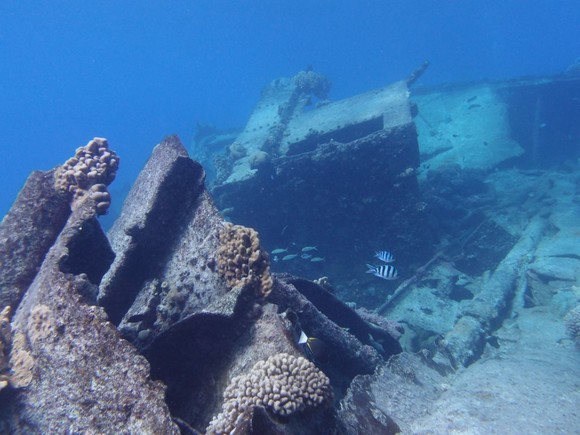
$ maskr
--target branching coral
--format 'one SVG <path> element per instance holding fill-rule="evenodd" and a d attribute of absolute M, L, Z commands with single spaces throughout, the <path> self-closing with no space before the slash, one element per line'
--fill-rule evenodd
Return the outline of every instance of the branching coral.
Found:
<path fill-rule="evenodd" d="M 119 163 L 119 158 L 114 151 L 109 149 L 106 139 L 95 138 L 85 146 L 77 149 L 74 156 L 66 161 L 57 171 L 55 175 L 55 187 L 60 191 L 70 195 L 73 204 L 88 193 L 95 201 L 97 214 L 105 214 L 110 204 L 110 197 L 105 187 L 114 180 Z"/>
<path fill-rule="evenodd" d="M 226 223 L 219 234 L 220 246 L 217 253 L 218 270 L 231 288 L 248 285 L 253 286 L 258 294 L 263 297 L 267 297 L 271 291 L 273 283 L 270 273 L 268 253 L 261 248 L 257 232 L 250 228 Z"/>
<path fill-rule="evenodd" d="M 222 412 L 212 419 L 207 430 L 207 434 L 222 433 L 229 433 L 234 430 L 240 421 L 247 416 L 252 407 L 261 406 L 280 416 L 289 416 L 300 412 L 310 407 L 317 407 L 329 401 L 332 395 L 329 379 L 313 363 L 302 357 L 297 357 L 284 353 L 278 353 L 264 361 L 260 361 L 245 375 L 234 377 L 224 392 L 224 402 L 222 408 Z"/>

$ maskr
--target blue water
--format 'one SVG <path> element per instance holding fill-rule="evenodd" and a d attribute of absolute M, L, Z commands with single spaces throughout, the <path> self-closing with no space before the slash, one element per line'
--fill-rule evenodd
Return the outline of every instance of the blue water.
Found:
<path fill-rule="evenodd" d="M 134 1 L 4 1 L 0 3 L 0 184 L 0 217 L 5 214 L 30 171 L 37 169 L 47 170 L 61 163 L 95 136 L 105 137 L 122 158 L 121 171 L 111 191 L 126 189 L 145 161 L 154 145 L 168 134 L 178 133 L 186 145 L 190 142 L 196 122 L 212 123 L 223 128 L 243 126 L 265 84 L 280 76 L 290 76 L 310 65 L 333 80 L 332 99 L 346 97 L 405 77 L 427 58 L 432 65 L 421 79 L 421 85 L 560 73 L 580 55 L 580 2 L 571 0 L 405 1 Z"/>

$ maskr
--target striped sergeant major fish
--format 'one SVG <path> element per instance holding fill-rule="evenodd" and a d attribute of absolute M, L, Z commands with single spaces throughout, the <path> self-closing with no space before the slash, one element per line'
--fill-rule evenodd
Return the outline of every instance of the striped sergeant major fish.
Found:
<path fill-rule="evenodd" d="M 377 258 L 382 261 L 386 263 L 391 263 L 395 261 L 395 259 L 392 253 L 388 251 L 377 251 L 375 255 L 375 258 Z"/>
<path fill-rule="evenodd" d="M 394 280 L 398 278 L 398 272 L 396 268 L 390 265 L 375 266 L 367 264 L 368 269 L 366 273 L 370 273 L 380 278 L 387 280 Z"/>

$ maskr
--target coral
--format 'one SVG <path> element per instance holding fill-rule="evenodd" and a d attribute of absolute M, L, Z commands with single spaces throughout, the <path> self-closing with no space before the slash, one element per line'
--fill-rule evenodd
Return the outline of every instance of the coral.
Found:
<path fill-rule="evenodd" d="M 40 341 L 45 340 L 50 337 L 55 333 L 55 326 L 54 317 L 50 308 L 46 305 L 38 304 L 31 311 L 31 313 L 27 323 L 27 333 L 32 345 Z"/>
<path fill-rule="evenodd" d="M 10 319 L 11 307 L 7 305 L 0 313 L 0 390 L 8 386 L 9 382 L 9 377 L 7 373 L 9 369 L 9 352 L 11 345 L 12 332 L 11 330 Z"/>
<path fill-rule="evenodd" d="M 16 388 L 20 388 L 27 387 L 33 380 L 34 359 L 31 354 L 28 342 L 33 346 L 40 341 L 46 340 L 55 336 L 56 330 L 54 316 L 51 310 L 47 305 L 39 304 L 32 309 L 26 325 L 27 335 L 19 331 L 15 333 L 12 339 L 12 343 L 10 355 L 10 362 L 11 374 L 7 377 L 10 385 Z"/>
<path fill-rule="evenodd" d="M 230 288 L 249 285 L 254 287 L 257 294 L 263 297 L 267 297 L 271 291 L 273 283 L 270 273 L 269 259 L 266 251 L 261 248 L 257 232 L 250 228 L 226 223 L 219 233 L 220 246 L 217 252 L 218 271 L 225 279 Z"/>
<path fill-rule="evenodd" d="M 7 305 L 0 313 L 0 373 L 7 367 L 7 361 L 3 358 L 7 355 L 11 345 L 11 338 L 12 334 L 10 321 L 11 307 Z"/>
<path fill-rule="evenodd" d="M 313 363 L 302 357 L 297 357 L 284 353 L 280 353 L 270 357 L 266 360 L 257 362 L 248 373 L 240 376 L 234 377 L 224 392 L 224 401 L 221 413 L 214 417 L 208 426 L 207 433 L 228 433 L 235 429 L 238 421 L 246 416 L 252 407 L 261 406 L 280 416 L 289 416 L 300 412 L 310 407 L 317 407 L 330 400 L 332 395 L 329 379 Z"/>
<path fill-rule="evenodd" d="M 308 71 L 302 71 L 296 74 L 292 79 L 297 89 L 302 92 L 307 93 L 311 93 L 321 99 L 326 99 L 331 87 L 331 82 L 322 74 L 310 70 Z"/>
<path fill-rule="evenodd" d="M 97 214 L 102 215 L 106 214 L 111 202 L 110 195 L 105 184 L 96 184 L 91 186 L 89 190 L 89 195 L 95 203 L 96 210 Z"/>
<path fill-rule="evenodd" d="M 13 387 L 18 388 L 27 387 L 31 382 L 33 378 L 34 360 L 32 356 L 26 347 L 26 338 L 24 334 L 20 332 L 14 333 L 12 348 L 10 356 L 10 364 L 12 371 L 10 378 L 10 383 Z"/>
<path fill-rule="evenodd" d="M 577 305 L 575 308 L 568 312 L 568 313 L 564 318 L 566 329 L 569 335 L 580 349 L 580 305 Z"/>
<path fill-rule="evenodd" d="M 9 385 L 15 388 L 20 388 L 27 387 L 31 382 L 33 378 L 34 360 L 28 349 L 26 336 L 21 332 L 16 332 L 13 336 L 10 321 L 11 306 L 6 306 L 0 313 L 0 391 Z"/>
<path fill-rule="evenodd" d="M 57 169 L 55 176 L 55 185 L 56 189 L 71 196 L 73 204 L 88 193 L 95 199 L 97 214 L 105 214 L 110 204 L 110 197 L 105 187 L 114 180 L 119 164 L 119 158 L 115 152 L 109 149 L 106 139 L 95 138 L 85 146 L 77 149 L 74 156 L 66 161 L 62 166 Z"/>

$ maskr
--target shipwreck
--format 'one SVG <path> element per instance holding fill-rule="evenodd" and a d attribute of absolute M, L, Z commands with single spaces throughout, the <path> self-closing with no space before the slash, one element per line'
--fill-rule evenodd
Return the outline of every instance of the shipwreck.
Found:
<path fill-rule="evenodd" d="M 192 159 L 178 137 L 170 136 L 156 146 L 108 233 L 103 230 L 97 217 L 106 213 L 112 201 L 107 186 L 113 181 L 121 161 L 105 139 L 95 138 L 55 170 L 32 173 L 0 227 L 0 431 L 7 433 L 346 433 L 397 433 L 408 428 L 437 397 L 446 374 L 472 363 L 494 342 L 489 338 L 514 306 L 541 302 L 547 288 L 540 281 L 546 263 L 521 262 L 522 252 L 535 250 L 549 218 L 538 213 L 523 230 L 485 213 L 486 189 L 481 175 L 499 168 L 554 160 L 552 135 L 568 132 L 560 144 L 571 159 L 579 157 L 571 137 L 580 137 L 579 125 L 566 125 L 547 110 L 556 95 L 578 95 L 580 80 L 568 76 L 503 83 L 482 83 L 409 93 L 426 65 L 406 79 L 344 100 L 328 102 L 329 80 L 312 70 L 269 84 L 242 132 L 210 132 L 197 138 Z M 386 246 L 396 254 L 402 281 L 380 288 L 364 271 L 364 263 Z M 525 268 L 537 274 L 528 290 L 513 291 Z M 491 270 L 496 273 L 479 286 L 475 278 Z M 289 259 L 279 259 L 270 252 L 280 246 Z M 451 229 L 438 224 L 450 216 L 455 220 Z M 443 267 L 447 281 L 432 272 Z M 526 115 L 512 107 L 524 104 Z M 549 249 L 569 249 L 564 243 Z M 378 400 L 378 388 L 388 395 Z"/>

